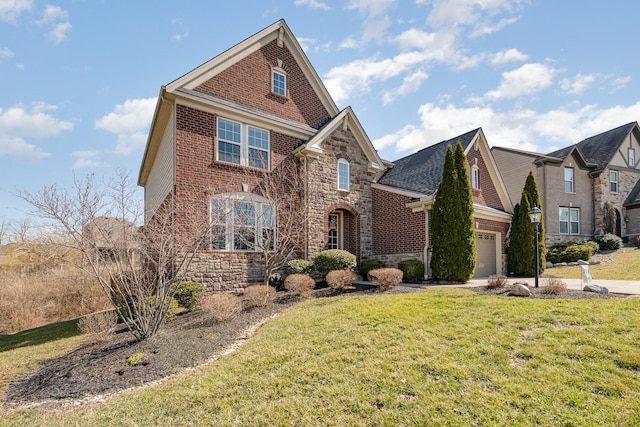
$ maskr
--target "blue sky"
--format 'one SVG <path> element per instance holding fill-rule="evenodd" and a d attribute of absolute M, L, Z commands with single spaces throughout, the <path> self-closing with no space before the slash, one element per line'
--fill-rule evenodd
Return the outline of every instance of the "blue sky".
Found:
<path fill-rule="evenodd" d="M 35 191 L 47 183 L 68 186 L 75 175 L 111 176 L 117 167 L 137 175 L 159 88 L 283 17 L 298 39 L 339 107 L 351 106 L 382 157 L 392 161 L 434 143 L 482 126 L 490 144 L 546 153 L 640 118 L 640 71 L 635 17 L 640 16 L 640 1 L 548 0 L 363 0 L 329 1 L 313 0 L 206 2 L 76 0 L 70 1 L 0 0 L 0 221 L 15 223 L 25 217 L 26 206 L 12 194 L 19 189 Z"/>

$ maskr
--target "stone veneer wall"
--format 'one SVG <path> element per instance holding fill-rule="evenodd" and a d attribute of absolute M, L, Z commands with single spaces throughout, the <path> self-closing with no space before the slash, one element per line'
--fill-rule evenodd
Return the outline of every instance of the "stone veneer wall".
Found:
<path fill-rule="evenodd" d="M 607 167 L 598 177 L 594 178 L 595 210 L 595 229 L 602 228 L 603 220 L 603 210 L 604 204 L 608 202 L 614 206 L 620 213 L 622 222 L 621 227 L 622 237 L 627 235 L 633 233 L 633 226 L 627 232 L 627 225 L 624 219 L 628 214 L 623 206 L 624 202 L 640 178 L 638 171 L 621 168 L 612 168 L 618 172 L 618 193 L 610 193 L 610 177 L 609 173 L 611 169 Z"/>
<path fill-rule="evenodd" d="M 307 158 L 306 172 L 308 204 L 309 208 L 308 221 L 308 254 L 309 260 L 313 260 L 318 253 L 326 249 L 328 236 L 327 227 L 327 221 L 328 215 L 332 210 L 341 209 L 353 215 L 354 223 L 344 229 L 345 235 L 348 231 L 356 236 L 344 236 L 344 243 L 356 241 L 358 263 L 361 258 L 370 258 L 372 251 L 372 223 L 371 210 L 372 202 L 371 183 L 374 178 L 374 173 L 368 170 L 369 162 L 352 132 L 348 130 L 343 130 L 341 126 L 322 142 L 323 154 L 316 158 Z M 337 161 L 342 158 L 348 160 L 350 167 L 350 191 L 340 191 L 337 187 Z"/>
<path fill-rule="evenodd" d="M 194 256 L 189 269 L 185 277 L 185 281 L 191 281 L 205 284 L 207 293 L 225 291 L 232 291 L 240 294 L 247 285 L 261 283 L 264 270 L 262 266 L 263 264 L 259 253 L 252 253 L 232 252 L 234 253 L 201 251 Z"/>

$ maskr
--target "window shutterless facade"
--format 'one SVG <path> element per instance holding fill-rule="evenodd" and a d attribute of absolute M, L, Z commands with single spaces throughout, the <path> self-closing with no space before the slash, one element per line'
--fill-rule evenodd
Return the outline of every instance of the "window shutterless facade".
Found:
<path fill-rule="evenodd" d="M 564 178 L 565 192 L 568 193 L 574 193 L 574 169 L 572 168 L 568 167 L 564 168 Z"/>
<path fill-rule="evenodd" d="M 226 193 L 211 198 L 211 250 L 218 251 L 235 251 L 254 252 L 261 251 L 266 248 L 271 251 L 275 250 L 276 226 L 275 207 L 265 199 L 258 196 L 241 193 Z"/>
<path fill-rule="evenodd" d="M 480 189 L 479 184 L 479 170 L 477 166 L 473 166 L 471 170 L 471 184 L 473 189 Z"/>
<path fill-rule="evenodd" d="M 344 191 L 350 191 L 350 166 L 348 161 L 344 159 L 339 159 L 337 164 L 338 170 L 338 189 Z"/>
<path fill-rule="evenodd" d="M 282 71 L 275 69 L 272 72 L 272 91 L 276 94 L 282 96 L 286 96 L 287 92 L 286 79 L 286 74 Z"/>
<path fill-rule="evenodd" d="M 610 191 L 612 193 L 618 193 L 618 177 L 619 179 L 618 171 L 614 171 L 612 170 L 609 177 Z"/>
<path fill-rule="evenodd" d="M 635 152 L 634 148 L 629 148 L 628 151 L 628 166 L 633 168 L 634 166 L 635 168 Z"/>
<path fill-rule="evenodd" d="M 559 234 L 580 234 L 580 208 L 559 207 Z"/>
<path fill-rule="evenodd" d="M 244 124 L 222 118 L 217 118 L 217 160 L 223 162 L 262 169 L 269 170 L 270 158 L 270 136 L 268 131 Z"/>

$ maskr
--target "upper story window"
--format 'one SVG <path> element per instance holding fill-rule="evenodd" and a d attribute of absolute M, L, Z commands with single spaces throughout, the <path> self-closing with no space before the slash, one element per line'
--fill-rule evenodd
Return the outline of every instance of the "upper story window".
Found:
<path fill-rule="evenodd" d="M 473 189 L 480 189 L 479 182 L 479 169 L 478 167 L 474 165 L 471 170 L 471 185 Z"/>
<path fill-rule="evenodd" d="M 277 68 L 272 69 L 272 91 L 276 94 L 282 96 L 287 96 L 286 74 L 283 69 Z"/>
<path fill-rule="evenodd" d="M 618 191 L 618 181 L 619 177 L 618 175 L 618 171 L 611 170 L 610 173 L 609 181 L 610 187 L 610 192 L 613 193 L 617 193 Z"/>
<path fill-rule="evenodd" d="M 559 207 L 559 230 L 560 234 L 579 234 L 580 230 L 579 221 L 580 223 L 580 210 L 577 208 Z"/>
<path fill-rule="evenodd" d="M 635 167 L 635 152 L 634 148 L 629 148 L 628 151 L 628 166 L 631 167 Z"/>
<path fill-rule="evenodd" d="M 350 189 L 350 178 L 349 176 L 350 172 L 349 170 L 350 166 L 348 161 L 344 159 L 339 159 L 337 164 L 338 168 L 338 190 L 349 191 Z"/>
<path fill-rule="evenodd" d="M 271 251 L 275 250 L 276 225 L 275 210 L 274 206 L 265 199 L 258 196 L 241 193 L 226 193 L 211 198 L 211 249 L 219 251 L 242 251 L 255 252 L 267 249 Z"/>
<path fill-rule="evenodd" d="M 568 167 L 564 168 L 564 184 L 565 192 L 568 193 L 574 193 L 574 169 L 572 168 Z"/>
<path fill-rule="evenodd" d="M 219 161 L 268 170 L 269 166 L 270 138 L 268 131 L 222 118 L 218 118 L 217 123 L 217 158 Z"/>

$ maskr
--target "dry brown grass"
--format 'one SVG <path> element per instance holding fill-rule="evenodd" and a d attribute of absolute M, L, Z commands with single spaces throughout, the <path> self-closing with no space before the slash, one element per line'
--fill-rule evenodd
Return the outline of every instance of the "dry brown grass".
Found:
<path fill-rule="evenodd" d="M 273 301 L 275 297 L 276 291 L 272 286 L 264 285 L 253 285 L 246 288 L 244 294 L 244 298 L 250 306 L 255 307 L 265 307 Z"/>
<path fill-rule="evenodd" d="M 356 279 L 356 275 L 353 271 L 343 270 L 335 270 L 329 272 L 326 277 L 326 281 L 328 286 L 333 289 L 342 290 L 350 286 L 352 281 Z"/>
<path fill-rule="evenodd" d="M 85 276 L 76 271 L 67 269 L 59 270 L 30 273 L 22 273 L 11 271 L 1 271 L 0 277 L 0 333 L 11 333 L 47 324 L 75 318 L 95 312 L 112 308 L 108 300 L 96 280 Z"/>
<path fill-rule="evenodd" d="M 541 291 L 545 294 L 550 294 L 557 295 L 561 294 L 567 290 L 567 284 L 559 278 L 553 277 L 549 277 L 544 279 L 544 283 Z"/>
<path fill-rule="evenodd" d="M 489 289 L 499 289 L 504 288 L 508 285 L 508 281 L 506 276 L 502 275 L 491 275 L 488 280 L 487 287 Z"/>
<path fill-rule="evenodd" d="M 236 295 L 228 293 L 222 293 L 218 294 L 212 294 L 202 297 L 200 301 L 200 305 L 203 311 L 213 317 L 213 319 L 219 322 L 228 320 L 233 318 L 241 312 L 243 308 L 241 299 Z"/>

